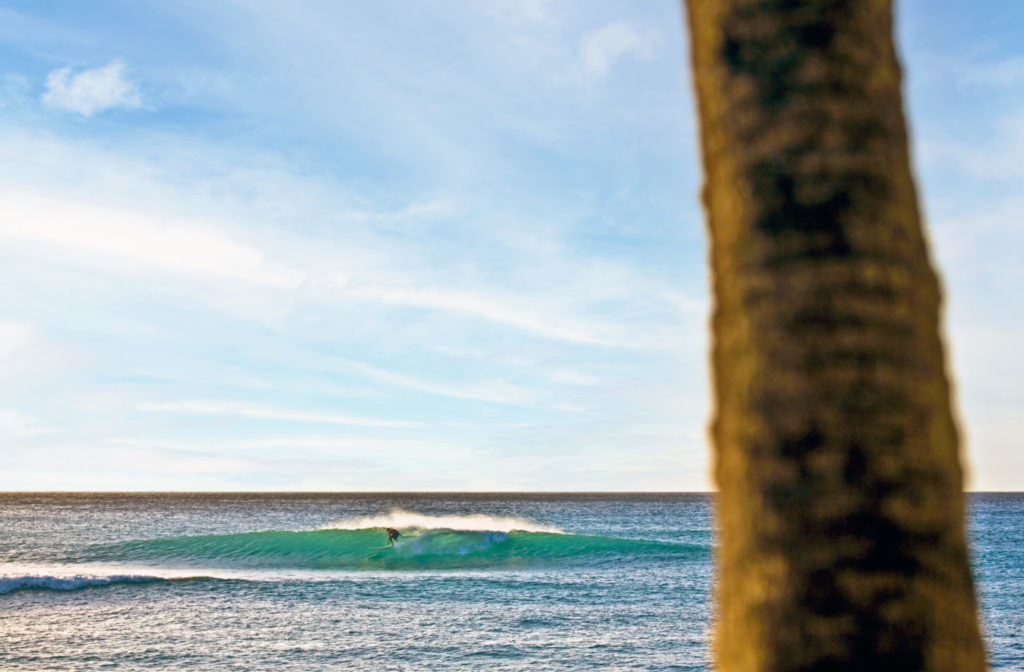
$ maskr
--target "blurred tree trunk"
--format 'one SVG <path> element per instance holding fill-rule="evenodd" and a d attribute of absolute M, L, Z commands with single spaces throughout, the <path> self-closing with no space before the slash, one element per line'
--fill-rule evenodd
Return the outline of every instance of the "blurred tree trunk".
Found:
<path fill-rule="evenodd" d="M 720 537 L 716 657 L 721 672 L 844 671 L 979 671 L 985 667 L 964 533 L 962 478 L 939 327 L 940 290 L 923 235 L 909 163 L 889 0 L 687 0 L 706 183 L 704 195 L 712 243 L 715 416 L 713 423 Z"/>

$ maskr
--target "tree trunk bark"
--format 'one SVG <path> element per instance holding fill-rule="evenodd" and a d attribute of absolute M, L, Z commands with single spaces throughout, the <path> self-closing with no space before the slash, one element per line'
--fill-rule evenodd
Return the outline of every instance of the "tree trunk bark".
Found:
<path fill-rule="evenodd" d="M 722 672 L 911 671 L 977 672 L 985 666 L 964 532 L 962 478 L 939 327 L 940 288 L 929 259 L 910 171 L 889 0 L 687 0 L 706 183 L 703 194 L 712 244 L 715 417 L 712 424 L 720 533 L 716 660 Z"/>

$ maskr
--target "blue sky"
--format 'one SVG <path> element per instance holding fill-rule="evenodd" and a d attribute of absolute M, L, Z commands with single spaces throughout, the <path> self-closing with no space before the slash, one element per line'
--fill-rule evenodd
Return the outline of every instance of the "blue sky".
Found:
<path fill-rule="evenodd" d="M 681 12 L 676 3 L 509 1 L 336 3 L 179 2 L 7 2 L 0 5 L 0 422 L 0 489 L 191 490 L 708 490 L 707 271 L 694 117 Z M 1022 264 L 1024 197 L 1024 5 L 912 1 L 900 4 L 899 26 L 919 187 L 949 299 L 947 329 L 975 489 L 1018 489 L 1024 486 L 1024 429 Z"/>

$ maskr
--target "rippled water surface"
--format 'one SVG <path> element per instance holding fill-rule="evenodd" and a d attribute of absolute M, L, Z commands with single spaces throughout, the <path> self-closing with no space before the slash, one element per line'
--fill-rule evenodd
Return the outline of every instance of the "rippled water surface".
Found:
<path fill-rule="evenodd" d="M 703 495 L 0 495 L 0 669 L 5 670 L 346 670 L 707 670 L 712 573 L 711 499 Z M 1024 497 L 986 494 L 970 500 L 976 569 L 981 584 L 993 669 L 1023 669 Z M 393 549 L 387 546 L 386 526 L 402 532 Z"/>

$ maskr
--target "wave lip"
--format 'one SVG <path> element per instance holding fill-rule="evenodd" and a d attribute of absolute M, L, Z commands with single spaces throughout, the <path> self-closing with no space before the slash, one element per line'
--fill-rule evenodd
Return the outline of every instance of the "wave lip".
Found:
<path fill-rule="evenodd" d="M 0 595 L 26 590 L 36 590 L 69 591 L 120 584 L 137 584 L 163 582 L 170 581 L 168 578 L 148 575 L 78 575 L 60 576 L 52 575 L 22 575 L 20 576 L 0 576 Z"/>
<path fill-rule="evenodd" d="M 449 530 L 503 532 L 521 531 L 530 532 L 563 533 L 558 528 L 515 517 L 492 516 L 485 514 L 453 515 L 437 516 L 398 509 L 393 509 L 387 513 L 347 519 L 330 523 L 319 529 L 358 530 L 390 527 L 402 530 Z"/>

